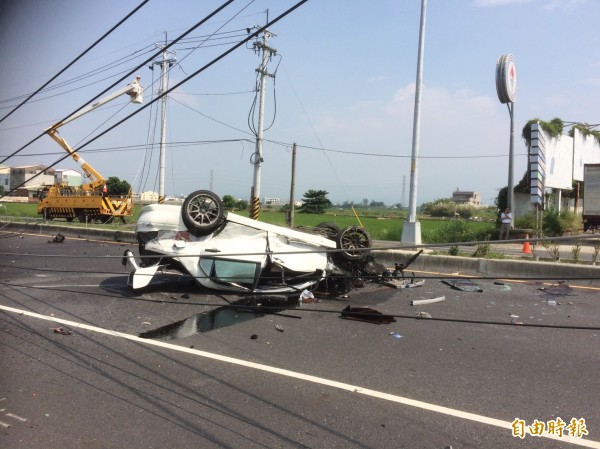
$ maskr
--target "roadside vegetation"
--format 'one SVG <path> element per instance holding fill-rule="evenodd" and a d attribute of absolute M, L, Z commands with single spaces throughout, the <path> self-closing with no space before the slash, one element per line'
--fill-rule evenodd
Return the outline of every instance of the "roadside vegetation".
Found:
<path fill-rule="evenodd" d="M 403 225 L 406 219 L 406 211 L 397 207 L 386 207 L 382 204 L 365 201 L 361 204 L 345 203 L 341 205 L 335 205 L 323 200 L 327 192 L 310 190 L 305 197 L 309 199 L 307 207 L 296 209 L 294 216 L 294 228 L 310 228 L 324 222 L 334 223 L 341 228 L 353 225 L 363 226 L 374 240 L 388 241 L 396 243 L 401 241 Z M 497 208 L 493 206 L 484 208 L 455 203 L 449 199 L 441 199 L 433 202 L 423 204 L 419 210 L 418 219 L 421 224 L 421 236 L 424 244 L 437 244 L 496 240 L 498 236 Z M 558 236 L 582 228 L 581 216 L 565 210 L 560 214 L 553 211 L 543 212 L 542 234 L 546 236 Z M 0 217 L 13 217 L 36 220 L 40 219 L 34 203 L 1 203 L 0 208 Z M 286 227 L 289 206 L 262 205 L 259 220 Z M 75 226 L 101 226 L 117 230 L 132 229 L 139 216 L 142 206 L 136 204 L 133 214 L 124 226 L 119 220 L 109 224 L 86 224 L 75 221 L 68 223 L 64 220 L 55 220 L 62 225 Z M 236 200 L 228 194 L 222 198 L 225 209 L 244 216 L 248 215 L 248 202 Z M 531 213 L 516 218 L 515 228 L 536 230 L 536 215 Z M 478 254 L 489 255 L 489 245 L 481 245 L 473 250 Z"/>
<path fill-rule="evenodd" d="M 314 227 L 321 223 L 326 222 L 334 223 L 340 227 L 355 225 L 362 225 L 369 233 L 374 240 L 397 242 L 401 240 L 403 223 L 407 219 L 404 211 L 398 209 L 382 208 L 367 208 L 355 207 L 355 213 L 352 209 L 334 208 L 327 209 L 322 213 L 304 213 L 297 211 L 294 216 L 294 226 L 299 228 L 306 227 Z M 422 239 L 424 243 L 440 243 L 490 239 L 494 232 L 495 225 L 493 219 L 475 221 L 474 220 L 451 219 L 444 217 L 433 217 L 425 215 L 418 215 L 421 223 Z M 36 204 L 26 203 L 4 203 L 0 208 L 0 217 L 15 217 L 21 219 L 41 220 L 37 213 Z M 266 222 L 286 226 L 286 208 L 268 207 L 261 209 L 259 220 Z M 141 211 L 141 206 L 135 206 L 133 215 L 127 219 L 127 224 L 123 225 L 119 222 L 108 224 L 88 224 L 87 226 L 95 226 L 108 227 L 112 229 L 129 229 L 133 227 Z M 86 224 L 74 221 L 68 224 L 65 220 L 56 219 L 56 223 L 62 225 L 85 227 Z M 247 211 L 231 207 L 230 210 L 241 215 L 247 215 Z"/>

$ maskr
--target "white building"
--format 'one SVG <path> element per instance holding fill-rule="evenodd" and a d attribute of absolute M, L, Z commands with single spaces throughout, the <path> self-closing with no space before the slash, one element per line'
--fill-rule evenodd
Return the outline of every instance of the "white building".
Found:
<path fill-rule="evenodd" d="M 54 177 L 55 179 L 55 183 L 70 186 L 82 186 L 83 177 L 80 173 L 74 170 L 70 169 L 56 169 Z"/>
<path fill-rule="evenodd" d="M 151 191 L 147 191 L 139 194 L 139 200 L 143 202 L 158 202 L 158 200 L 159 196 L 157 192 Z"/>
<path fill-rule="evenodd" d="M 453 191 L 452 200 L 458 204 L 469 204 L 475 206 L 481 206 L 481 193 L 472 191 L 461 191 L 457 189 L 454 193 Z"/>

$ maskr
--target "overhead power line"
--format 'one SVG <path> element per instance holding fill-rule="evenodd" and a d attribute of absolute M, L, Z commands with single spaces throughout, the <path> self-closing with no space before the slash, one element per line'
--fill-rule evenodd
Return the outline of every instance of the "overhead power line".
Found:
<path fill-rule="evenodd" d="M 134 116 L 140 113 L 147 108 L 187 82 L 225 57 L 263 32 L 269 27 L 278 22 L 309 0 L 300 0 L 295 4 L 274 19 L 250 34 L 244 39 L 206 64 L 178 83 L 160 94 L 155 99 L 136 110 L 87 142 L 76 148 L 72 152 L 59 159 L 54 163 L 47 167 L 47 169 L 54 167 L 67 158 L 78 152 L 83 148 L 95 141 Z M 138 68 L 142 66 L 177 42 L 198 27 L 214 16 L 228 5 L 234 1 L 229 0 L 222 5 L 195 25 L 169 44 L 164 47 L 152 58 L 141 64 Z M 124 78 L 134 73 L 133 71 L 110 86 L 91 100 L 84 104 L 89 104 L 109 89 L 113 87 Z M 15 187 L 5 194 L 11 193 L 26 183 L 20 185 Z M 41 175 L 43 171 L 28 179 L 28 181 Z M 31 143 L 46 133 L 42 133 L 38 138 L 34 139 Z M 70 114 L 62 120 L 66 120 L 71 114 Z M 79 107 L 74 113 L 80 109 Z M 22 147 L 19 151 L 26 147 Z"/>
<path fill-rule="evenodd" d="M 145 5 L 150 0 L 143 0 L 135 9 L 128 14 L 108 31 L 97 40 L 89 47 L 55 75 L 30 95 L 0 120 L 0 123 L 12 114 L 32 98 L 68 69 L 109 35 Z"/>
<path fill-rule="evenodd" d="M 87 105 L 90 104 L 113 88 L 118 84 L 135 73 L 135 71 L 144 66 L 149 62 L 153 60 L 180 40 L 205 23 L 234 1 L 235 0 L 228 0 L 177 38 L 167 45 L 155 52 L 147 59 L 98 94 L 71 113 L 64 117 L 61 122 L 65 120 L 72 115 Z M 14 156 L 42 137 L 46 133 L 42 133 L 1 161 L 0 164 L 4 163 L 7 159 Z M 132 116 L 132 114 L 109 129 L 96 137 L 100 137 Z M 67 155 L 49 167 L 50 168 L 70 156 Z M 146 109 L 143 106 L 140 111 Z M 92 139 L 89 143 L 96 139 Z M 76 148 L 73 152 L 77 152 Z"/>

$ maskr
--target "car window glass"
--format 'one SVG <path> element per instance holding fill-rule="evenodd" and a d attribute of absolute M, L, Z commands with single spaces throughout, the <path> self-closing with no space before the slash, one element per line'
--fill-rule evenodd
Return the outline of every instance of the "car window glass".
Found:
<path fill-rule="evenodd" d="M 203 257 L 200 261 L 200 267 L 204 273 L 207 277 L 210 277 L 212 273 L 212 268 L 214 260 L 212 259 L 205 259 Z"/>
<path fill-rule="evenodd" d="M 252 286 L 254 282 L 257 269 L 257 264 L 252 262 L 221 260 L 216 259 L 214 263 L 213 273 L 215 281 L 234 283 L 248 286 Z"/>

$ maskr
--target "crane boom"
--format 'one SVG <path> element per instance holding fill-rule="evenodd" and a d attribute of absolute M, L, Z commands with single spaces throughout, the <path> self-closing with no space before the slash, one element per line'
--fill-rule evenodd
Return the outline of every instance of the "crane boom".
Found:
<path fill-rule="evenodd" d="M 143 88 L 139 83 L 141 77 L 137 76 L 134 81 L 123 88 L 99 100 L 80 109 L 70 116 L 46 129 L 45 132 L 63 148 L 74 160 L 80 164 L 85 174 L 91 181 L 81 186 L 84 191 L 92 191 L 99 187 L 105 183 L 104 177 L 81 157 L 78 153 L 73 150 L 65 139 L 59 134 L 58 129 L 68 123 L 125 94 L 130 95 L 132 103 L 140 104 L 143 100 Z"/>
<path fill-rule="evenodd" d="M 54 140 L 77 162 L 81 165 L 83 171 L 90 181 L 82 186 L 70 186 L 66 184 L 59 183 L 49 186 L 43 186 L 37 193 L 38 200 L 37 212 L 43 216 L 45 220 L 52 220 L 56 218 L 63 218 L 70 222 L 77 218 L 81 222 L 96 222 L 109 223 L 117 217 L 125 224 L 125 217 L 130 217 L 133 212 L 133 194 L 131 189 L 128 194 L 111 197 L 106 190 L 104 177 L 81 157 L 58 132 L 59 128 L 89 112 L 94 110 L 124 94 L 130 95 L 132 103 L 142 103 L 143 87 L 139 84 L 140 78 L 138 75 L 132 83 L 102 99 L 86 106 L 77 111 L 72 115 L 48 128 L 44 131 Z"/>

